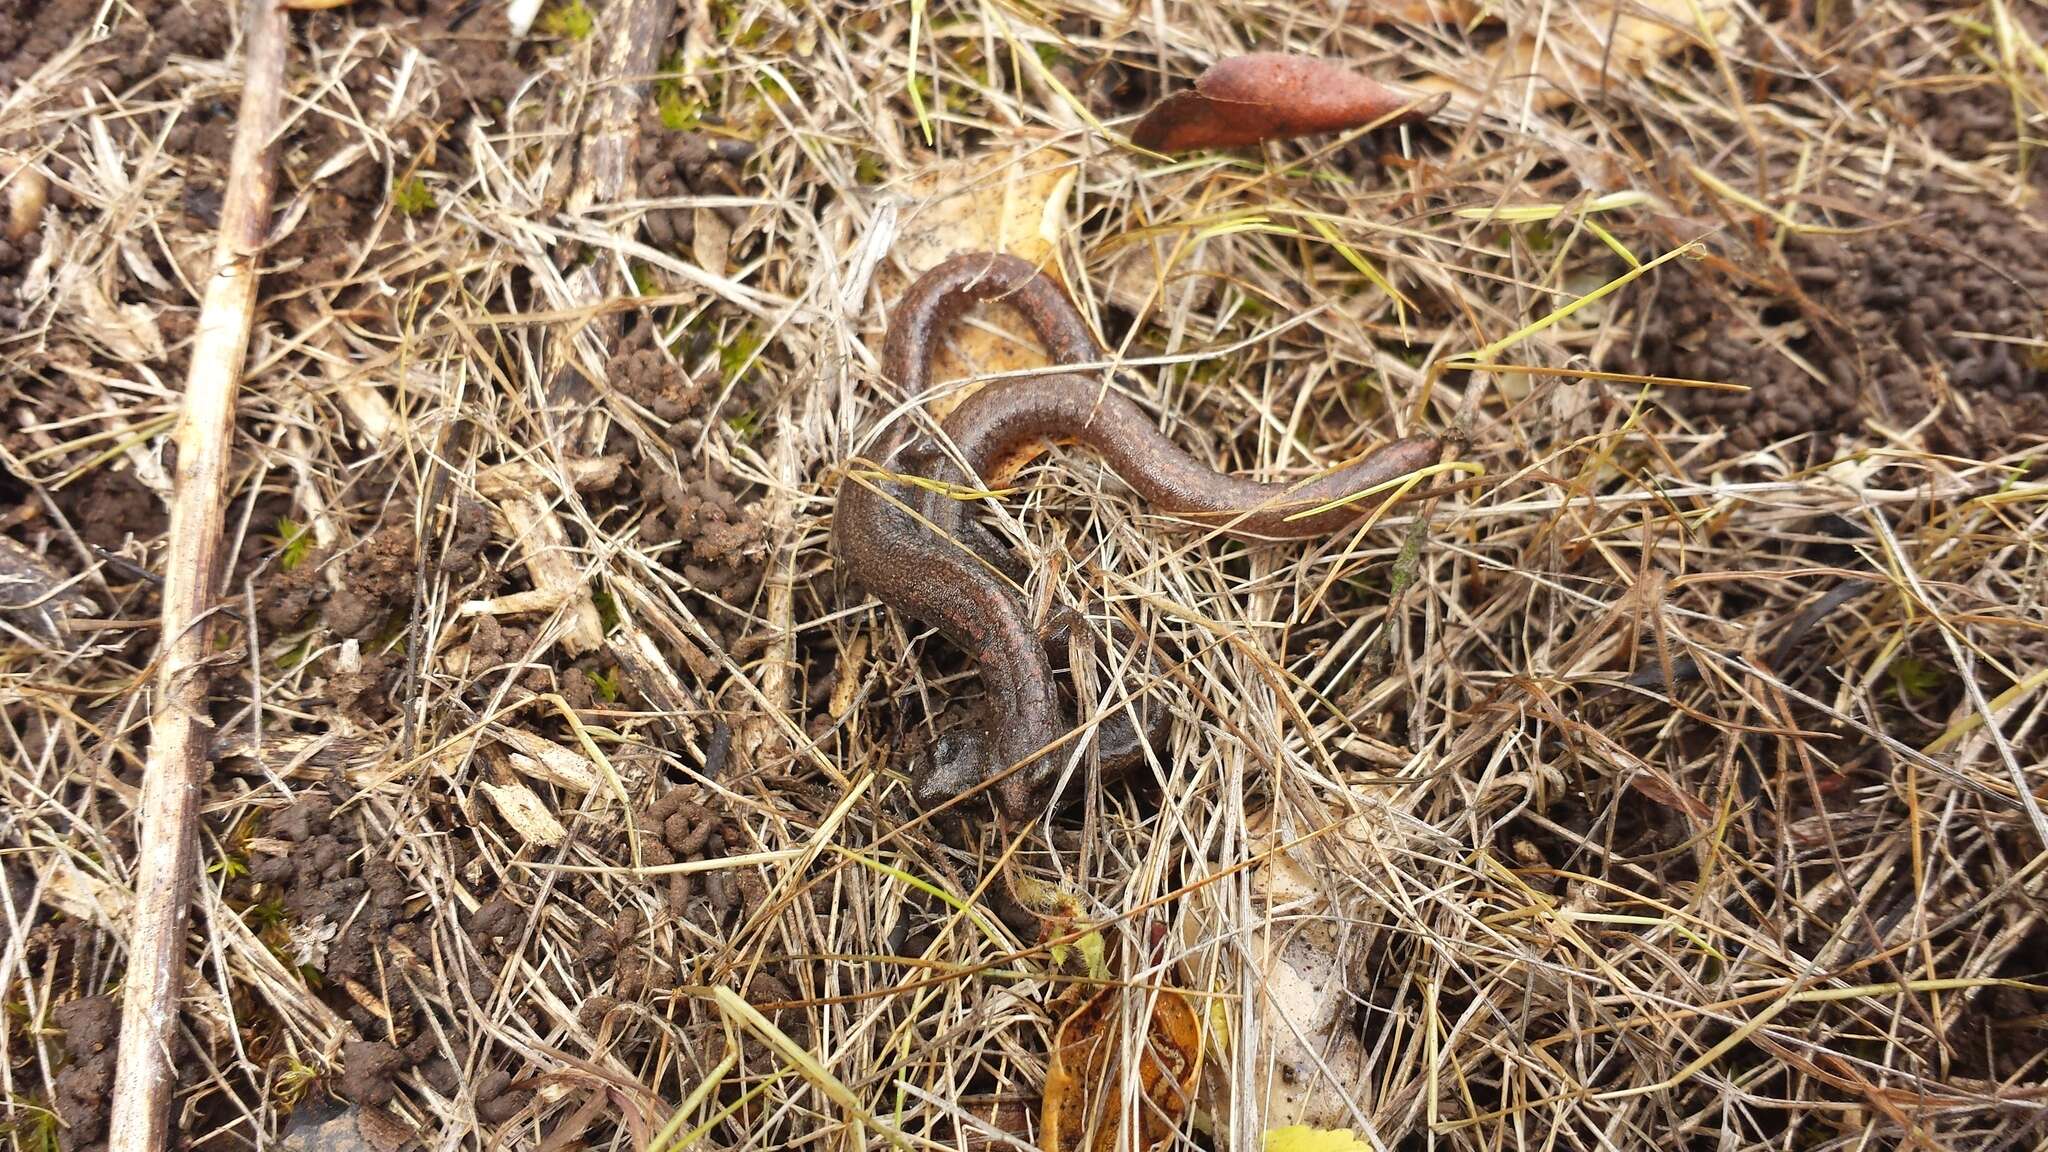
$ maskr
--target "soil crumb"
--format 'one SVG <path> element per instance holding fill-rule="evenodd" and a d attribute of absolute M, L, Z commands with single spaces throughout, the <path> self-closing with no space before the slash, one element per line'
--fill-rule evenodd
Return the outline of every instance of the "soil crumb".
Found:
<path fill-rule="evenodd" d="M 56 1111 L 66 1127 L 66 1149 L 96 1149 L 104 1147 L 120 1014 L 118 1005 L 110 995 L 86 997 L 52 1008 L 52 1023 L 64 1032 L 64 1046 L 70 1062 L 55 1075 Z"/>
<path fill-rule="evenodd" d="M 1812 434 L 1807 453 L 1828 454 L 1837 435 L 1859 432 L 1869 420 L 1902 431 L 1933 415 L 1924 433 L 1932 449 L 1981 457 L 2003 454 L 2048 436 L 2048 362 L 2033 344 L 2048 334 L 2048 232 L 2005 205 L 1954 195 L 1936 201 L 1899 227 L 1846 236 L 1800 236 L 1786 245 L 1783 293 L 1747 292 L 1705 266 L 1681 266 L 1660 277 L 1642 307 L 1640 339 L 1613 361 L 1625 371 L 1747 384 L 1748 394 L 1672 388 L 1665 401 L 1688 418 L 1721 429 L 1739 451 Z"/>
<path fill-rule="evenodd" d="M 652 542 L 674 541 L 687 547 L 679 565 L 694 586 L 740 604 L 751 598 L 762 577 L 767 530 L 754 505 L 742 502 L 743 485 L 731 477 L 675 475 L 643 459 L 639 469 L 639 505 L 650 510 L 643 527 L 643 537 Z M 611 386 L 668 424 L 667 440 L 685 444 L 703 431 L 707 391 L 655 346 L 653 325 L 642 322 L 625 335 L 607 367 Z"/>
<path fill-rule="evenodd" d="M 413 531 L 410 523 L 395 521 L 382 528 L 342 559 L 345 575 L 340 587 L 328 598 L 324 611 L 325 624 L 339 635 L 370 640 L 397 611 L 412 604 L 416 566 Z"/>

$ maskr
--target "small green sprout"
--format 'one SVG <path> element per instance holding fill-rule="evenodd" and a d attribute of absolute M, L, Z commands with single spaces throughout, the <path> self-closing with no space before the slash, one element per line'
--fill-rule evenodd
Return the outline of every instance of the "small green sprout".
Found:
<path fill-rule="evenodd" d="M 273 538 L 277 544 L 279 569 L 284 572 L 290 572 L 301 566 L 310 554 L 313 545 L 309 527 L 301 524 L 288 516 L 282 516 L 278 519 L 276 532 Z"/>
<path fill-rule="evenodd" d="M 1888 669 L 1889 675 L 1902 702 L 1924 701 L 1937 695 L 1948 682 L 1948 677 L 1940 668 L 1930 662 L 1911 655 L 1906 655 L 1893 660 Z"/>
<path fill-rule="evenodd" d="M 418 176 L 407 176 L 395 182 L 392 189 L 392 204 L 395 210 L 407 217 L 417 217 L 434 209 L 437 204 L 433 191 Z"/>
<path fill-rule="evenodd" d="M 589 38 L 594 28 L 594 17 L 590 10 L 579 0 L 571 0 L 569 4 L 552 7 L 541 15 L 538 25 L 543 34 L 556 39 L 579 41 Z"/>
<path fill-rule="evenodd" d="M 735 380 L 750 366 L 766 339 L 751 327 L 744 327 L 733 335 L 719 350 L 719 361 L 722 377 L 727 383 Z"/>

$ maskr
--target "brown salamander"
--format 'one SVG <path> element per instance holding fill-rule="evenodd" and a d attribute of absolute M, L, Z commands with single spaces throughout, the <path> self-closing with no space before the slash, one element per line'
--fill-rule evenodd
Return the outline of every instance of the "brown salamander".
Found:
<path fill-rule="evenodd" d="M 1141 408 L 1122 394 L 1074 373 L 1056 373 L 993 383 L 968 398 L 945 419 L 943 429 L 960 458 L 984 474 L 977 477 L 964 476 L 950 457 L 939 454 L 932 478 L 962 486 L 999 485 L 1050 442 L 1078 443 L 1098 453 L 1115 473 L 1160 511 L 1245 539 L 1302 539 L 1325 535 L 1358 519 L 1371 505 L 1356 502 L 1326 509 L 1322 506 L 1416 471 L 1436 461 L 1440 444 L 1434 436 L 1413 436 L 1387 443 L 1350 464 L 1298 485 L 1258 482 L 1216 472 L 1182 450 L 1156 428 Z M 942 494 L 926 493 L 923 504 L 963 503 Z M 927 515 L 941 528 L 947 528 L 942 507 Z"/>
<path fill-rule="evenodd" d="M 971 517 L 965 501 L 900 482 L 842 483 L 833 521 L 833 544 L 848 576 L 891 606 L 934 627 L 974 658 L 990 697 L 987 729 L 950 733 L 912 760 L 913 796 L 927 807 L 1010 769 L 997 792 L 1006 815 L 1028 817 L 1061 767 L 1062 756 L 1044 750 L 1068 729 L 1059 704 L 1049 640 L 1032 628 L 1024 603 L 1001 574 L 1017 572 L 997 539 Z M 1078 442 L 1096 452 L 1133 488 L 1164 511 L 1245 539 L 1302 538 L 1320 535 L 1356 520 L 1370 505 L 1349 505 L 1291 519 L 1295 514 L 1412 472 L 1434 461 L 1438 441 L 1425 435 L 1392 442 L 1349 465 L 1300 486 L 1260 483 L 1214 472 L 1178 448 L 1126 397 L 1072 372 L 992 382 L 961 403 L 941 425 L 951 447 L 972 475 L 928 437 L 892 437 L 882 463 L 885 471 L 969 485 L 997 479 L 1054 440 Z M 915 397 L 930 388 L 930 354 L 945 325 L 975 300 L 999 299 L 1017 306 L 1059 364 L 1093 359 L 1096 350 L 1085 323 L 1056 284 L 1019 259 L 978 254 L 950 259 L 919 279 L 907 292 L 884 342 L 884 369 Z M 1106 761 L 1141 757 L 1144 738 L 1121 713 L 1098 726 L 1097 746 Z M 1155 711 L 1142 724 L 1150 737 L 1165 718 Z"/>
<path fill-rule="evenodd" d="M 1021 598 L 1002 576 L 958 545 L 921 524 L 910 512 L 918 489 L 894 479 L 850 477 L 840 484 L 832 522 L 832 546 L 842 570 L 853 582 L 913 620 L 929 625 L 975 660 L 989 698 L 987 732 L 944 738 L 913 762 L 913 799 L 927 808 L 983 782 L 987 764 L 1024 765 L 999 792 L 1005 811 L 1021 816 L 1029 802 L 1021 777 L 1037 782 L 1057 768 L 1047 749 L 1067 731 L 1050 660 Z M 1095 348 L 1084 321 L 1058 287 L 1029 263 L 1012 256 L 970 254 L 949 259 L 921 276 L 907 290 L 890 322 L 883 349 L 883 372 L 916 400 L 931 387 L 931 353 L 948 324 L 976 301 L 998 300 L 1016 307 L 1054 357 L 1066 364 L 1091 358 Z M 896 432 L 887 438 L 878 454 L 881 471 L 894 475 L 922 475 L 933 466 L 930 438 Z"/>

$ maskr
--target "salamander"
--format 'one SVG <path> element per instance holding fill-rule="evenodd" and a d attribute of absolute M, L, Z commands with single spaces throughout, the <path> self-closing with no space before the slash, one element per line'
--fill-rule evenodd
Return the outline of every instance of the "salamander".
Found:
<path fill-rule="evenodd" d="M 1013 582 L 1022 574 L 995 537 L 972 517 L 967 501 L 890 477 L 911 475 L 965 486 L 994 482 L 1054 441 L 1075 441 L 1100 454 L 1117 474 L 1160 510 L 1233 536 L 1258 540 L 1316 537 L 1356 520 L 1370 505 L 1307 511 L 1423 467 L 1437 455 L 1436 438 L 1419 435 L 1390 443 L 1352 463 L 1300 486 L 1256 482 L 1215 472 L 1177 447 L 1124 395 L 1063 367 L 1096 358 L 1096 347 L 1083 318 L 1055 283 L 1017 257 L 972 254 L 952 258 L 923 275 L 905 293 L 883 342 L 883 371 L 915 400 L 931 389 L 931 354 L 949 323 L 975 301 L 999 300 L 1017 308 L 1046 347 L 1056 367 L 1044 374 L 993 381 L 962 402 L 941 424 L 952 455 L 927 435 L 892 434 L 880 453 L 883 478 L 851 477 L 841 483 L 832 524 L 833 548 L 848 578 L 902 614 L 933 627 L 973 658 L 988 694 L 988 724 L 947 733 L 911 757 L 912 798 L 927 808 L 1002 775 L 996 789 L 1000 807 L 1010 818 L 1030 817 L 1066 760 L 1066 746 L 1051 747 L 1071 729 L 1061 705 L 1051 646 L 1063 650 L 1072 616 L 1058 617 L 1040 634 Z M 1138 760 L 1165 720 L 1160 710 L 1140 707 L 1138 725 L 1121 711 L 1100 723 L 1095 738 L 1106 769 Z"/>

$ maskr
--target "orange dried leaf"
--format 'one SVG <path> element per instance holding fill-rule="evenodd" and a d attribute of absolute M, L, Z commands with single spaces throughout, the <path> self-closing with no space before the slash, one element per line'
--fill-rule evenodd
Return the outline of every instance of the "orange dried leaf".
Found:
<path fill-rule="evenodd" d="M 1345 19 L 1349 22 L 1371 26 L 1402 23 L 1429 25 L 1452 25 L 1463 24 L 1475 18 L 1481 10 L 1477 0 L 1383 0 L 1375 3 L 1359 5 L 1346 10 Z"/>
<path fill-rule="evenodd" d="M 1277 53 L 1257 53 L 1220 60 L 1199 78 L 1194 89 L 1176 93 L 1153 107 L 1136 127 L 1131 138 L 1138 146 L 1160 152 L 1239 147 L 1269 140 L 1340 131 L 1383 121 L 1394 122 L 1425 118 L 1441 108 L 1446 98 L 1418 95 L 1371 80 L 1338 63 L 1313 57 Z"/>
<path fill-rule="evenodd" d="M 1151 1150 L 1172 1138 L 1191 1104 L 1200 1070 L 1201 1036 L 1197 1015 L 1180 992 L 1163 989 L 1155 1000 L 1147 1025 L 1138 1078 L 1143 1097 L 1136 1108 L 1137 1138 L 1125 1145 L 1118 1140 L 1125 1113 L 1122 1092 L 1125 1079 L 1117 1028 L 1123 996 L 1140 990 L 1112 988 L 1095 995 L 1064 1020 L 1057 1030 L 1042 1105 L 1043 1148 L 1048 1152 L 1112 1152 L 1120 1146 Z"/>

